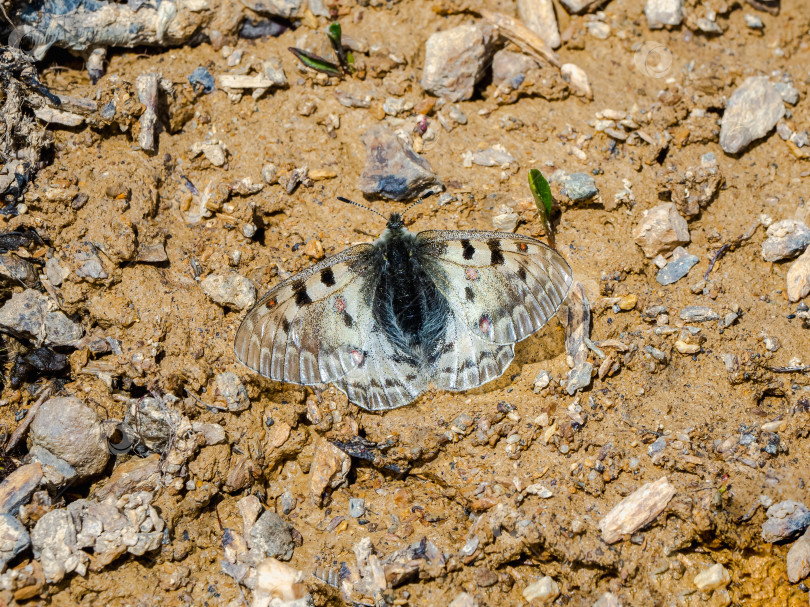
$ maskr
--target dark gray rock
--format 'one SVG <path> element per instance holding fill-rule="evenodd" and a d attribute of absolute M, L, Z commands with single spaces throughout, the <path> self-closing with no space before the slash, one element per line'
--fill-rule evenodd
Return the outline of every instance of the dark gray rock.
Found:
<path fill-rule="evenodd" d="M 9 514 L 0 514 L 0 573 L 4 572 L 8 563 L 23 551 L 30 545 L 30 538 L 24 526 L 13 516 Z"/>
<path fill-rule="evenodd" d="M 656 274 L 656 279 L 660 284 L 665 285 L 673 284 L 687 275 L 691 268 L 699 262 L 699 257 L 694 255 L 687 255 L 669 263 Z"/>
<path fill-rule="evenodd" d="M 262 514 L 249 532 L 249 537 L 251 552 L 260 559 L 270 557 L 285 561 L 291 560 L 295 546 L 290 525 L 274 512 L 268 510 Z"/>
<path fill-rule="evenodd" d="M 566 175 L 561 178 L 562 189 L 562 193 L 575 202 L 581 202 L 589 200 L 595 197 L 598 193 L 598 189 L 595 184 L 595 180 L 591 174 L 579 172 Z"/>
<path fill-rule="evenodd" d="M 358 187 L 366 195 L 377 196 L 398 201 L 415 198 L 430 189 L 443 189 L 443 184 L 432 170 L 427 160 L 417 155 L 407 142 L 400 139 L 397 135 L 384 125 L 376 125 L 366 131 L 362 139 L 366 148 L 367 160 Z"/>
<path fill-rule="evenodd" d="M 32 445 L 40 447 L 66 462 L 74 468 L 79 478 L 86 478 L 102 472 L 109 458 L 108 444 L 100 421 L 95 411 L 75 397 L 55 397 L 43 403 L 30 426 L 30 440 Z"/>
<path fill-rule="evenodd" d="M 364 514 L 365 510 L 365 503 L 364 499 L 360 498 L 350 498 L 349 503 L 349 515 L 353 518 L 359 518 Z"/>
<path fill-rule="evenodd" d="M 721 123 L 720 144 L 724 151 L 729 154 L 739 153 L 751 143 L 767 135 L 785 114 L 785 109 L 782 97 L 767 77 L 749 77 L 732 94 L 726 106 Z"/>
<path fill-rule="evenodd" d="M 0 325 L 13 334 L 32 340 L 39 344 L 43 344 L 55 346 L 65 346 L 74 344 L 84 335 L 82 326 L 72 321 L 46 296 L 33 289 L 28 289 L 20 293 L 15 293 L 0 309 Z"/>

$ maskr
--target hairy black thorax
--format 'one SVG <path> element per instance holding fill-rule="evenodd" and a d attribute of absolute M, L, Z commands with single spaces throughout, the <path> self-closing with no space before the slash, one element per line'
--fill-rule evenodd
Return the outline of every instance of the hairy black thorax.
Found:
<path fill-rule="evenodd" d="M 372 311 L 377 327 L 383 331 L 405 360 L 417 366 L 432 363 L 443 340 L 446 320 L 449 310 L 448 302 L 424 269 L 418 242 L 414 234 L 405 229 L 400 216 L 394 213 L 388 223 L 388 229 L 375 244 L 374 263 L 380 265 L 379 280 L 374 289 Z"/>

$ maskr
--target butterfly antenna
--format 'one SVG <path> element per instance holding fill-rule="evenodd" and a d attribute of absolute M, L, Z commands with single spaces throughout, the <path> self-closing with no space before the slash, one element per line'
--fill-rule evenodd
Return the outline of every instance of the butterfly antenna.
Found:
<path fill-rule="evenodd" d="M 437 193 L 431 190 L 421 195 L 418 199 L 411 203 L 400 215 L 404 218 L 405 214 L 413 207 L 419 204 L 429 197 Z"/>
<path fill-rule="evenodd" d="M 341 201 L 364 209 L 373 213 L 381 217 L 387 221 L 388 219 L 385 215 L 371 208 L 351 200 L 341 196 L 337 196 L 336 198 Z"/>

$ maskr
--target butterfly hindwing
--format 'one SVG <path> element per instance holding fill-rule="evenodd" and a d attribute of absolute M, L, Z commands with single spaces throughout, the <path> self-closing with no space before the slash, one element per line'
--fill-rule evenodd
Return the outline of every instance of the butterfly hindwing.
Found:
<path fill-rule="evenodd" d="M 541 328 L 553 316 L 565 297 L 572 282 L 571 268 L 558 253 L 537 240 L 527 236 L 495 232 L 463 231 L 425 231 L 417 235 L 422 260 L 457 316 L 464 319 L 466 329 L 472 335 L 485 341 L 497 344 L 512 344 L 527 337 Z"/>
<path fill-rule="evenodd" d="M 266 294 L 248 313 L 237 331 L 234 348 L 237 358 L 247 366 L 273 380 L 308 385 L 332 382 L 348 373 L 363 362 L 362 350 L 369 337 L 373 322 L 364 298 L 364 273 L 368 268 L 368 258 L 371 245 L 358 245 L 316 264 L 284 281 Z"/>

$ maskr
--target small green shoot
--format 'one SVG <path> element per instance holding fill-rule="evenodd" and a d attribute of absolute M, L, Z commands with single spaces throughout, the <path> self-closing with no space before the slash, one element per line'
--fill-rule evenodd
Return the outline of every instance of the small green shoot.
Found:
<path fill-rule="evenodd" d="M 555 236 L 551 224 L 551 217 L 553 202 L 550 186 L 545 178 L 539 170 L 535 169 L 530 169 L 528 174 L 529 186 L 533 196 L 545 231 L 547 235 L 549 244 L 552 248 L 556 249 Z"/>
<path fill-rule="evenodd" d="M 294 54 L 302 64 L 315 70 L 333 76 L 343 76 L 339 66 L 313 53 L 294 47 L 287 49 Z"/>
<path fill-rule="evenodd" d="M 334 22 L 327 28 L 327 35 L 341 67 L 345 72 L 349 72 L 350 68 L 345 48 L 342 43 L 342 32 L 340 24 L 338 22 Z"/>

